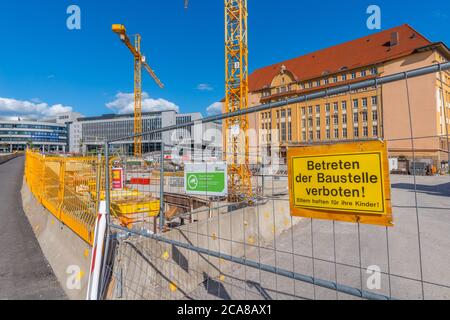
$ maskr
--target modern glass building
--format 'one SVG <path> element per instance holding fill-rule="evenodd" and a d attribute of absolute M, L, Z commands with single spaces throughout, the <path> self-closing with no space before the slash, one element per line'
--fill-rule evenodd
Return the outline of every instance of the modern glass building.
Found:
<path fill-rule="evenodd" d="M 93 152 L 99 148 L 103 147 L 104 141 L 109 140 L 119 139 L 132 136 L 134 132 L 134 115 L 130 114 L 118 115 L 114 113 L 95 117 L 82 117 L 69 124 L 69 137 L 70 152 L 75 153 Z M 163 111 L 159 112 L 151 112 L 143 113 L 142 119 L 143 129 L 143 133 L 173 125 L 178 125 L 192 121 L 198 120 L 202 118 L 200 113 L 179 114 L 174 111 Z M 160 150 L 162 141 L 168 145 L 173 144 L 175 140 L 182 140 L 188 137 L 193 141 L 193 133 L 189 128 L 172 131 L 147 135 L 143 136 L 143 152 L 146 153 Z M 130 138 L 116 142 L 112 145 L 127 153 L 132 153 L 134 140 Z"/>
<path fill-rule="evenodd" d="M 49 152 L 65 152 L 68 144 L 68 130 L 66 124 L 61 124 L 46 122 L 42 122 L 31 120 L 4 118 L 0 118 L 0 152 L 6 153 L 25 150 L 27 146 L 40 149 Z"/>

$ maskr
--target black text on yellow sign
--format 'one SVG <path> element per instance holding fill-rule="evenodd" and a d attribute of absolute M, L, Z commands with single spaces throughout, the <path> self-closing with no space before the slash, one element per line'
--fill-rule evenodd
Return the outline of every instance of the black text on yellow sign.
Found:
<path fill-rule="evenodd" d="M 369 141 L 365 142 L 321 146 L 292 148 L 288 151 L 291 206 L 291 212 L 296 216 L 384 225 L 392 226 L 392 212 L 390 202 L 390 186 L 386 150 L 385 144 L 380 141 Z"/>

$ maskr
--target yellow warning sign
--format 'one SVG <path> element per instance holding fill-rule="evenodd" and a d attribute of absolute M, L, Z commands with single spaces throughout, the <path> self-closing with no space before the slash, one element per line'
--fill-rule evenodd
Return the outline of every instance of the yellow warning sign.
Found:
<path fill-rule="evenodd" d="M 383 141 L 368 141 L 364 142 L 289 148 L 288 152 L 290 191 L 291 209 L 292 215 L 306 217 L 392 226 L 392 212 L 390 200 L 390 186 L 386 145 Z"/>

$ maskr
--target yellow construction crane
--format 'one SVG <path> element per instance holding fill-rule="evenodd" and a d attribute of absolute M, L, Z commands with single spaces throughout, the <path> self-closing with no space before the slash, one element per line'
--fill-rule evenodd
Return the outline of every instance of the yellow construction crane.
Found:
<path fill-rule="evenodd" d="M 125 26 L 120 24 L 114 24 L 112 27 L 112 31 L 117 34 L 118 34 L 121 40 L 128 48 L 134 56 L 134 100 L 135 104 L 134 111 L 134 155 L 138 158 L 142 158 L 142 92 L 142 65 L 144 67 L 160 88 L 163 88 L 164 86 L 150 66 L 147 63 L 145 57 L 141 52 L 141 37 L 138 33 L 135 36 L 134 46 L 131 42 L 126 32 Z"/>
<path fill-rule="evenodd" d="M 225 106 L 224 110 L 227 113 L 248 109 L 248 36 L 247 32 L 248 18 L 247 0 L 225 0 L 225 87 L 226 91 Z M 240 201 L 250 198 L 253 194 L 251 180 L 251 172 L 249 166 L 249 141 L 248 130 L 249 124 L 248 115 L 244 115 L 235 118 L 227 119 L 224 124 L 224 146 L 225 158 L 229 166 L 230 186 L 230 201 Z M 185 0 L 186 9 L 189 1 Z"/>

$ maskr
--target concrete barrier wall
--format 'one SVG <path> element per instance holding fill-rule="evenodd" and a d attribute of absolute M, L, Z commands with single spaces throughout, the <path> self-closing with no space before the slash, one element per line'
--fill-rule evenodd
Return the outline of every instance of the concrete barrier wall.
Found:
<path fill-rule="evenodd" d="M 5 163 L 13 159 L 24 155 L 22 154 L 16 153 L 18 154 L 1 155 L 0 156 L 0 165 Z"/>
<path fill-rule="evenodd" d="M 118 241 L 113 264 L 113 276 L 109 287 L 107 299 L 180 299 L 189 297 L 189 293 L 196 289 L 208 278 L 219 279 L 233 267 L 232 263 L 205 255 L 198 254 L 194 251 L 179 248 L 150 239 L 133 237 L 125 241 Z M 299 219 L 292 220 L 290 216 L 289 202 L 285 200 L 271 200 L 263 205 L 241 209 L 226 213 L 215 210 L 211 211 L 212 218 L 193 216 L 199 221 L 164 234 L 166 238 L 230 255 L 237 257 L 251 257 L 250 251 L 256 251 L 258 247 L 273 247 L 273 239 L 292 227 L 291 221 L 299 222 Z"/>
<path fill-rule="evenodd" d="M 28 218 L 43 252 L 54 271 L 55 275 L 69 298 L 75 300 L 84 300 L 86 296 L 90 264 L 91 250 L 90 246 L 67 227 L 65 226 L 40 204 L 33 196 L 24 180 L 21 192 L 24 211 Z"/>

